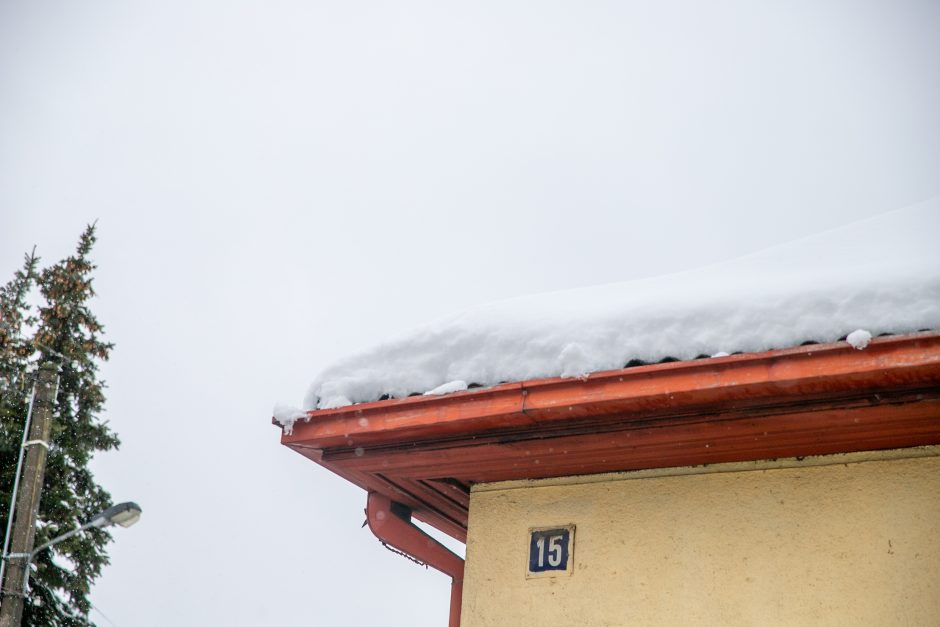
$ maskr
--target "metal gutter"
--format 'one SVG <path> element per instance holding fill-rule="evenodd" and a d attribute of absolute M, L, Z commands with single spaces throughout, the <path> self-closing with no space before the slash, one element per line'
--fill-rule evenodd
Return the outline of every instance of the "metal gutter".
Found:
<path fill-rule="evenodd" d="M 710 407 L 726 409 L 789 404 L 795 409 L 817 399 L 863 397 L 882 390 L 936 388 L 940 379 L 940 334 L 935 332 L 876 338 L 861 352 L 842 342 L 690 361 L 656 364 L 595 373 L 582 378 L 552 378 L 515 383 L 435 397 L 415 397 L 360 404 L 337 409 L 310 411 L 310 420 L 296 422 L 292 434 L 282 436 L 282 444 L 323 450 L 334 449 L 376 448 L 425 441 L 458 441 L 482 434 L 529 430 L 544 435 L 555 428 L 614 415 L 675 415 Z"/>

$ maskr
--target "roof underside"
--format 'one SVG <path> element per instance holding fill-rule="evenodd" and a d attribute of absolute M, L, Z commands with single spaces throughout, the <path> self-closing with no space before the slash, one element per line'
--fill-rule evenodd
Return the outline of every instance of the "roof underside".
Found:
<path fill-rule="evenodd" d="M 292 434 L 282 434 L 282 443 L 364 489 L 380 492 L 412 508 L 415 516 L 458 539 L 465 540 L 470 485 L 480 482 L 551 477 L 940 444 L 940 333 L 930 332 L 876 339 L 862 352 L 843 342 L 693 361 L 657 364 L 596 373 L 579 379 L 561 378 L 534 380 L 436 397 L 412 397 L 309 412 L 309 421 L 295 423 Z"/>

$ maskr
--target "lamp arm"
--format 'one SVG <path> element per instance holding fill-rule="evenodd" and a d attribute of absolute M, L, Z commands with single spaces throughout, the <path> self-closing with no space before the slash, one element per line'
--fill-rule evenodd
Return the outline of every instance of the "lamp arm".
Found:
<path fill-rule="evenodd" d="M 92 527 L 99 527 L 108 522 L 97 518 L 93 520 L 65 533 L 58 536 L 34 549 L 29 554 L 25 554 L 26 560 L 23 573 L 22 592 L 23 596 L 26 595 L 29 578 L 31 562 L 36 555 L 43 550 L 74 536 L 83 531 Z"/>
<path fill-rule="evenodd" d="M 79 527 L 58 536 L 34 549 L 29 555 L 29 561 L 31 561 L 37 554 L 43 550 L 69 538 L 91 527 L 100 526 L 95 519 Z"/>

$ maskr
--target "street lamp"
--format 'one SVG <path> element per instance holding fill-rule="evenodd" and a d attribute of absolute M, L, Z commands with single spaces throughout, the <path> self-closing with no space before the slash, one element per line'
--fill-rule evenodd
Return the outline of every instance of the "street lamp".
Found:
<path fill-rule="evenodd" d="M 87 529 L 94 527 L 104 527 L 112 525 L 118 525 L 124 527 L 128 527 L 134 524 L 139 520 L 142 511 L 139 505 L 133 502 L 125 502 L 110 507 L 94 516 L 91 520 L 77 528 L 58 536 L 36 548 L 31 553 L 16 553 L 8 554 L 5 558 L 25 558 L 25 565 L 22 586 L 22 595 L 26 596 L 31 562 L 35 556 L 43 550 L 74 536 Z"/>
<path fill-rule="evenodd" d="M 136 523 L 140 519 L 142 509 L 135 502 L 125 502 L 113 506 L 96 515 L 89 524 L 91 526 L 101 527 L 115 524 L 126 528 Z"/>

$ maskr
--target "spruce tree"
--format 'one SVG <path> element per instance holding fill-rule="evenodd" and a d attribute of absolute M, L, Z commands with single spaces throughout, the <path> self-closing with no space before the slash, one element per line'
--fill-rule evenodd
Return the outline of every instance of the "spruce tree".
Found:
<path fill-rule="evenodd" d="M 82 234 L 75 254 L 37 273 L 35 256 L 28 257 L 26 265 L 3 290 L 1 308 L 9 335 L 9 349 L 0 346 L 0 369 L 8 377 L 11 391 L 0 399 L 0 415 L 3 421 L 3 492 L 0 497 L 5 522 L 29 391 L 23 383 L 27 369 L 48 360 L 59 364 L 59 384 L 55 406 L 52 434 L 37 525 L 36 546 L 74 528 L 112 504 L 109 494 L 97 483 L 87 466 L 95 452 L 115 448 L 120 444 L 115 434 L 98 417 L 104 406 L 104 383 L 98 376 L 98 365 L 108 358 L 113 345 L 103 340 L 103 328 L 88 306 L 94 294 L 92 275 L 95 266 L 88 257 L 95 242 L 95 226 L 90 224 Z M 105 548 L 111 537 L 106 530 L 94 527 L 39 554 L 34 561 L 29 595 L 24 606 L 24 625 L 75 626 L 90 625 L 88 591 L 108 560 Z M 23 293 L 31 287 L 30 276 L 35 280 L 41 301 L 33 314 Z"/>
<path fill-rule="evenodd" d="M 27 371 L 30 357 L 33 351 L 31 345 L 24 337 L 24 328 L 33 324 L 36 320 L 31 316 L 27 299 L 36 281 L 38 260 L 34 251 L 26 255 L 23 268 L 15 273 L 14 278 L 7 284 L 0 288 L 0 412 L 15 409 L 2 402 L 6 400 L 12 402 L 16 399 L 21 401 L 25 385 L 23 376 Z M 4 419 L 0 427 L 4 427 L 8 424 Z"/>

